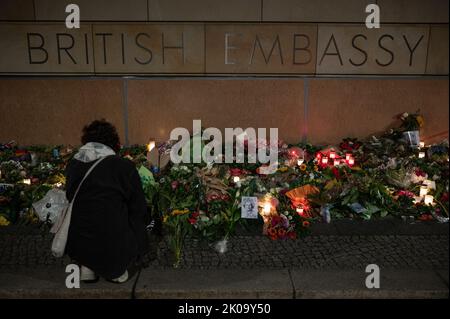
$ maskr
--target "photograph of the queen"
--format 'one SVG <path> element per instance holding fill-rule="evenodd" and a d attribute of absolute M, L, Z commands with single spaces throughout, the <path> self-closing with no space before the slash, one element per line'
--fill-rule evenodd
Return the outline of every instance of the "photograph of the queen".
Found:
<path fill-rule="evenodd" d="M 244 196 L 242 197 L 241 206 L 241 216 L 242 218 L 253 219 L 257 219 L 258 217 L 258 206 L 257 197 L 248 197 Z"/>

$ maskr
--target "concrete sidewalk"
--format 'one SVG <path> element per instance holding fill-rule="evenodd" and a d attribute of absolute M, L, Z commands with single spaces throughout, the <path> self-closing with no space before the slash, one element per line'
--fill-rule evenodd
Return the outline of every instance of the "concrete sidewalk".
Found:
<path fill-rule="evenodd" d="M 394 270 L 381 270 L 380 289 L 368 289 L 365 285 L 366 274 L 363 268 L 359 271 L 351 270 L 317 270 L 287 269 L 260 271 L 246 270 L 153 270 L 147 269 L 142 272 L 136 291 L 136 297 L 140 299 L 179 298 L 184 299 L 213 298 L 254 299 L 333 298 L 449 298 L 448 277 L 448 269 L 421 271 L 404 269 Z M 0 298 L 130 298 L 134 280 L 120 285 L 101 280 L 94 284 L 81 284 L 80 288 L 69 289 L 65 287 L 65 277 L 64 268 L 48 267 L 47 268 L 10 271 L 0 273 Z"/>
<path fill-rule="evenodd" d="M 212 245 L 190 239 L 186 241 L 182 262 L 179 269 L 172 269 L 172 255 L 164 238 L 153 240 L 154 251 L 149 260 L 149 267 L 142 272 L 136 291 L 136 298 L 282 298 L 286 299 L 301 298 L 448 298 L 449 240 L 449 225 L 428 222 L 412 224 L 397 220 L 385 220 L 367 222 L 342 220 L 327 224 L 315 224 L 310 236 L 297 240 L 273 241 L 261 235 L 259 226 L 255 225 L 255 231 L 241 229 L 228 243 L 228 251 L 223 254 L 216 252 Z M 78 289 L 68 289 L 65 285 L 65 266 L 71 262 L 68 258 L 54 259 L 50 253 L 51 236 L 44 230 L 31 227 L 15 226 L 0 228 L 0 298 L 130 298 L 133 281 L 122 285 L 112 284 L 102 280 L 95 284 L 84 284 Z M 377 264 L 380 269 L 380 289 L 368 289 L 365 285 L 366 274 L 365 269 L 368 264 Z"/>

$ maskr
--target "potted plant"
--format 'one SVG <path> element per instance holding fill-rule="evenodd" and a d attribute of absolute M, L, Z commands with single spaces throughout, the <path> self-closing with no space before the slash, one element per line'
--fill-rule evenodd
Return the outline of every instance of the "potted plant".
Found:
<path fill-rule="evenodd" d="M 418 110 L 415 114 L 410 114 L 406 112 L 401 115 L 400 118 L 402 120 L 402 124 L 400 128 L 402 132 L 403 138 L 411 147 L 415 148 L 419 147 L 420 143 L 420 130 L 423 126 L 424 122 L 423 116 L 419 114 Z"/>

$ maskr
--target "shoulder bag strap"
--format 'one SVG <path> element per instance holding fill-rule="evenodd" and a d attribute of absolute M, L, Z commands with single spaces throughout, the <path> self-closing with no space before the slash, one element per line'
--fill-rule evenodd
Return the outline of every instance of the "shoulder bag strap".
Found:
<path fill-rule="evenodd" d="M 79 184 L 76 190 L 71 202 L 69 203 L 73 203 L 74 202 L 77 195 L 83 183 L 86 179 L 88 176 L 99 163 L 104 159 L 110 156 L 106 156 L 97 160 L 88 170 Z"/>

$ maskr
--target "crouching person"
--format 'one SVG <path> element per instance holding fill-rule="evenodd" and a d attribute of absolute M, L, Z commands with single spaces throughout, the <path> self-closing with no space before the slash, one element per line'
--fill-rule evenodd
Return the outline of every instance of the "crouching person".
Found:
<path fill-rule="evenodd" d="M 85 282 L 96 282 L 100 276 L 109 281 L 120 283 L 130 280 L 136 271 L 136 263 L 148 250 L 148 239 L 146 230 L 147 218 L 146 202 L 138 173 L 133 163 L 116 155 L 121 144 L 115 126 L 103 120 L 93 122 L 84 128 L 81 141 L 83 145 L 79 151 L 69 163 L 66 170 L 66 192 L 68 200 L 71 201 L 81 181 L 91 166 L 101 158 L 103 158 L 82 183 L 74 201 L 66 248 L 66 253 L 76 262 L 81 265 L 81 280 Z"/>

